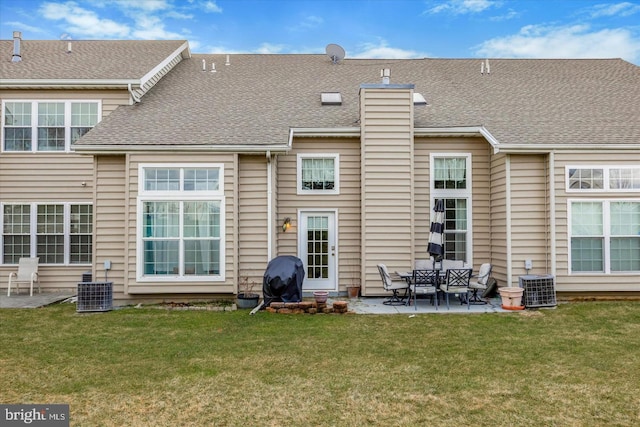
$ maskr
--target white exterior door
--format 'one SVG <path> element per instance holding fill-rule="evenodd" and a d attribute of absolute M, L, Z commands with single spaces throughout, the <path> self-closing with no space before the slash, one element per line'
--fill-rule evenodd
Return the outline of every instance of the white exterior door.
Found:
<path fill-rule="evenodd" d="M 337 261 L 336 232 L 336 211 L 300 211 L 299 258 L 303 261 L 305 269 L 304 291 L 327 290 L 333 291 L 337 290 L 336 267 Z"/>

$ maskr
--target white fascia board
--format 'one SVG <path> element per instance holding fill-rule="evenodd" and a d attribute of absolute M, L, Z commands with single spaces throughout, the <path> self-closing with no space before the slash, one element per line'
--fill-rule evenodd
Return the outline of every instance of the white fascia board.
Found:
<path fill-rule="evenodd" d="M 284 145 L 267 145 L 263 146 L 233 145 L 79 145 L 71 148 L 77 153 L 88 154 L 93 154 L 143 152 L 162 152 L 169 151 L 173 153 L 180 152 L 234 152 L 248 154 L 263 154 L 267 152 L 276 153 L 284 153 L 290 151 L 290 148 Z"/>
<path fill-rule="evenodd" d="M 65 88 L 73 87 L 94 88 L 102 88 L 106 87 L 113 88 L 128 88 L 129 85 L 136 86 L 140 86 L 140 79 L 58 79 L 54 80 L 48 79 L 0 79 L 0 88 Z"/>
<path fill-rule="evenodd" d="M 191 55 L 189 48 L 188 42 L 186 40 L 182 45 L 156 66 L 146 74 L 140 79 L 140 87 L 144 86 L 148 80 L 152 78 L 177 56 L 180 55 L 184 58 L 189 58 Z"/>
<path fill-rule="evenodd" d="M 442 136 L 446 137 L 461 136 L 467 136 L 476 137 L 480 136 L 486 139 L 493 148 L 494 150 L 494 154 L 500 151 L 500 144 L 496 138 L 483 126 L 460 126 L 456 127 L 426 128 L 414 128 L 414 137 L 425 136 Z"/>
<path fill-rule="evenodd" d="M 294 137 L 304 138 L 305 137 L 355 137 L 359 138 L 361 134 L 360 127 L 346 127 L 342 128 L 290 128 L 288 146 L 289 151 L 292 147 Z"/>
<path fill-rule="evenodd" d="M 548 153 L 553 151 L 557 152 L 564 151 L 570 151 L 573 153 L 591 153 L 599 151 L 605 151 L 608 153 L 615 153 L 640 152 L 640 147 L 636 144 L 539 144 L 533 143 L 531 144 L 501 144 L 499 151 L 507 153 Z"/>

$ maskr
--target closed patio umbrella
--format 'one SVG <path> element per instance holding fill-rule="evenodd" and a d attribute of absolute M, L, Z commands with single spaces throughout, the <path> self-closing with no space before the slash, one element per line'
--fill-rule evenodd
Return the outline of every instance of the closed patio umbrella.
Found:
<path fill-rule="evenodd" d="M 433 209 L 434 212 L 430 226 L 430 233 L 427 250 L 430 255 L 434 257 L 434 261 L 441 261 L 444 254 L 443 238 L 444 228 L 444 199 L 436 199 L 434 208 Z"/>

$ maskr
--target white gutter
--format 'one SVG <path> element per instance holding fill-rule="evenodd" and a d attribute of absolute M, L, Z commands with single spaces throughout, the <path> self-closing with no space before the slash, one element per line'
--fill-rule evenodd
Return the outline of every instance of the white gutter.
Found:
<path fill-rule="evenodd" d="M 43 87 L 52 88 L 85 87 L 102 87 L 127 88 L 129 85 L 140 86 L 140 79 L 60 79 L 53 80 L 51 79 L 0 79 L 0 88 L 23 87 L 30 87 L 34 88 Z"/>
<path fill-rule="evenodd" d="M 287 153 L 291 148 L 283 145 L 250 146 L 230 145 L 150 145 L 74 145 L 72 149 L 76 152 L 90 154 L 113 153 L 148 152 L 161 152 L 181 150 L 200 152 L 239 152 L 247 154 L 263 154 L 268 151 L 279 153 Z"/>
<path fill-rule="evenodd" d="M 297 137 L 360 137 L 360 127 L 345 127 L 343 128 L 290 128 L 289 141 L 289 147 L 291 147 L 294 136 Z"/>
<path fill-rule="evenodd" d="M 573 153 L 591 153 L 594 151 L 600 151 L 605 150 L 609 153 L 618 152 L 622 153 L 625 152 L 638 150 L 638 144 L 631 143 L 627 144 L 541 144 L 533 143 L 531 144 L 500 144 L 499 151 L 507 153 L 520 153 L 524 154 L 547 153 L 554 151 L 570 151 Z"/>
<path fill-rule="evenodd" d="M 414 128 L 414 136 L 418 137 L 421 136 L 439 136 L 450 137 L 455 136 L 478 137 L 482 137 L 486 139 L 494 149 L 494 155 L 500 151 L 500 144 L 496 138 L 483 126 L 461 126 L 457 127 L 422 128 Z"/>

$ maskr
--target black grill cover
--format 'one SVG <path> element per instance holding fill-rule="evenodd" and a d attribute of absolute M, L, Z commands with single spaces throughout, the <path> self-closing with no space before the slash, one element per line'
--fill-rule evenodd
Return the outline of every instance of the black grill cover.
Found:
<path fill-rule="evenodd" d="M 302 287 L 305 274 L 303 262 L 299 258 L 289 255 L 276 257 L 269 262 L 263 277 L 263 288 L 264 308 L 268 307 L 271 302 L 300 302 L 302 299 Z"/>

